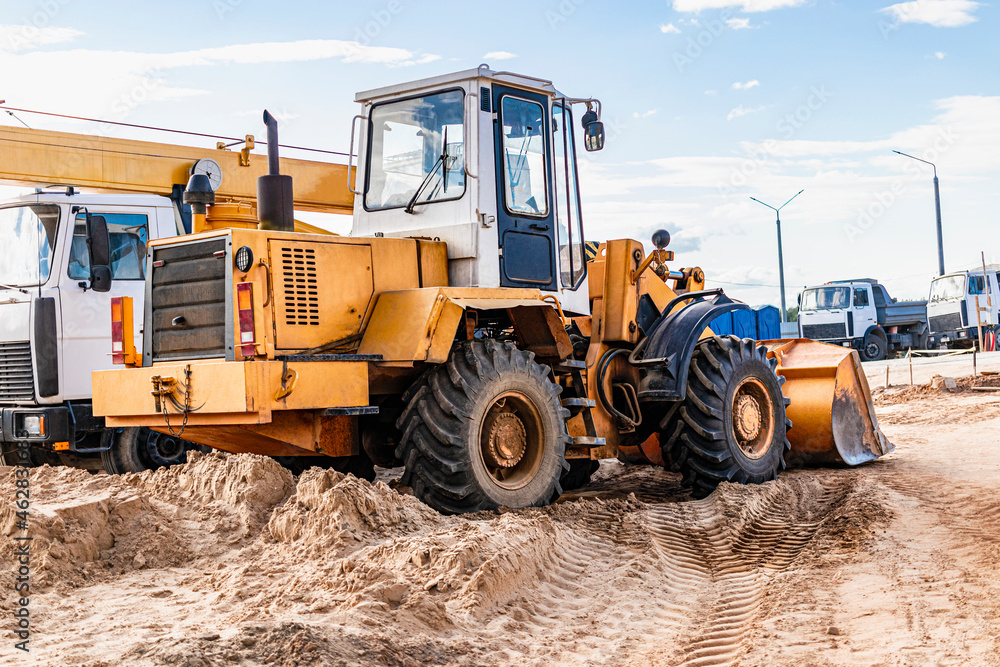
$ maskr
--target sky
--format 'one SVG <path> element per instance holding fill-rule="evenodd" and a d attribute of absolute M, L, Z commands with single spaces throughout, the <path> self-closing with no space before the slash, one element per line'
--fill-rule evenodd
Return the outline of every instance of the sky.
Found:
<path fill-rule="evenodd" d="M 659 227 L 671 231 L 677 267 L 702 266 L 710 283 L 751 304 L 779 303 L 775 213 L 749 197 L 777 206 L 804 189 L 781 213 L 788 305 L 803 286 L 850 278 L 877 278 L 899 299 L 925 298 L 937 268 L 933 173 L 928 165 L 891 153 L 895 149 L 936 163 L 940 181 L 946 267 L 950 272 L 1000 260 L 1000 26 L 997 3 L 951 0 L 852 2 L 828 0 L 669 0 L 625 3 L 596 0 L 509 0 L 503 4 L 400 0 L 343 3 L 240 0 L 175 0 L 169 3 L 63 0 L 5 0 L 0 9 L 0 98 L 15 107 L 231 136 L 264 135 L 259 113 L 266 107 L 279 118 L 282 143 L 346 152 L 356 92 L 480 65 L 551 79 L 568 96 L 600 98 L 608 137 L 605 151 L 582 155 L 580 169 L 586 235 L 593 240 L 630 237 L 646 242 Z M 87 133 L 95 125 L 26 114 L 0 114 L 0 123 Z M 100 125 L 111 136 L 212 146 L 214 142 Z M 319 223 L 344 232 L 349 223 L 335 217 Z"/>

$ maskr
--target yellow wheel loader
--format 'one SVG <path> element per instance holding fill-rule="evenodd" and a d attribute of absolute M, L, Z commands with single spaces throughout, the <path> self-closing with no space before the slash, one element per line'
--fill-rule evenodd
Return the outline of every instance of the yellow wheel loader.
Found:
<path fill-rule="evenodd" d="M 714 336 L 708 324 L 723 313 L 747 307 L 706 286 L 701 268 L 670 269 L 669 234 L 658 231 L 649 250 L 636 240 L 584 241 L 576 158 L 578 127 L 587 151 L 604 147 L 599 100 L 568 98 L 547 81 L 484 67 L 358 94 L 362 109 L 350 134 L 357 154 L 352 235 L 341 237 L 293 233 L 293 181 L 280 173 L 276 125 L 267 112 L 269 173 L 258 181 L 259 229 L 213 225 L 213 192 L 204 175 L 192 175 L 185 196 L 203 233 L 149 244 L 142 350 L 132 346 L 130 300 L 116 300 L 113 354 L 126 368 L 94 373 L 94 407 L 111 427 L 144 426 L 228 452 L 250 452 L 370 475 L 373 465 L 404 468 L 402 480 L 421 500 L 444 512 L 547 505 L 565 490 L 584 485 L 602 458 L 658 464 L 678 469 L 697 496 L 707 494 L 722 481 L 757 483 L 773 479 L 789 461 L 859 464 L 893 448 L 879 431 L 866 381 L 854 351 L 806 341 L 756 341 Z"/>

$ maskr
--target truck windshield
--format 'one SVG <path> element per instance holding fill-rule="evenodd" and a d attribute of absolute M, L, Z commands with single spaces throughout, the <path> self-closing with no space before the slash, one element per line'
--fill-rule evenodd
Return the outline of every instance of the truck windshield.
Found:
<path fill-rule="evenodd" d="M 929 299 L 931 302 L 963 297 L 965 289 L 965 275 L 953 275 L 935 279 L 932 283 Z"/>
<path fill-rule="evenodd" d="M 463 112 L 464 94 L 460 89 L 426 96 L 377 105 L 371 111 L 369 128 L 370 138 L 366 188 L 364 197 L 365 207 L 369 210 L 406 206 L 418 194 L 415 204 L 460 198 L 465 192 Z"/>
<path fill-rule="evenodd" d="M 48 279 L 54 255 L 59 214 L 58 205 L 28 204 L 0 209 L 0 284 L 18 287 L 40 285 Z"/>
<path fill-rule="evenodd" d="M 850 304 L 850 287 L 824 287 L 820 288 L 810 289 L 803 292 L 801 311 L 835 309 L 848 307 Z"/>

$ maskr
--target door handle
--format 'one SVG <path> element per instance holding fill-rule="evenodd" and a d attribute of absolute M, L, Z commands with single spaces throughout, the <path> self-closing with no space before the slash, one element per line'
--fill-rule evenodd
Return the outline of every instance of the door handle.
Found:
<path fill-rule="evenodd" d="M 538 231 L 547 231 L 550 229 L 550 225 L 543 225 L 541 224 L 533 223 L 529 225 L 530 229 Z"/>

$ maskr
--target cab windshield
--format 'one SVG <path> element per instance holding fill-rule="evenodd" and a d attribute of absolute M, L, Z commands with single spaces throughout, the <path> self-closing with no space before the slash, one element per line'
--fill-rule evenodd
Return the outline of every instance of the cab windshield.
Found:
<path fill-rule="evenodd" d="M 939 301 L 963 297 L 965 288 L 965 275 L 954 275 L 936 279 L 932 282 L 929 301 Z"/>
<path fill-rule="evenodd" d="M 370 119 L 370 145 L 364 201 L 366 209 L 371 210 L 406 206 L 411 203 L 424 203 L 460 198 L 465 192 L 465 165 L 463 121 L 464 94 L 460 89 L 426 96 L 377 105 L 372 109 Z"/>
<path fill-rule="evenodd" d="M 54 256 L 59 213 L 59 207 L 51 204 L 27 204 L 0 209 L 0 285 L 15 287 L 42 285 L 49 277 Z"/>
<path fill-rule="evenodd" d="M 810 289 L 803 292 L 801 311 L 818 310 L 824 310 L 844 308 L 850 305 L 850 287 L 824 287 L 820 288 Z"/>

